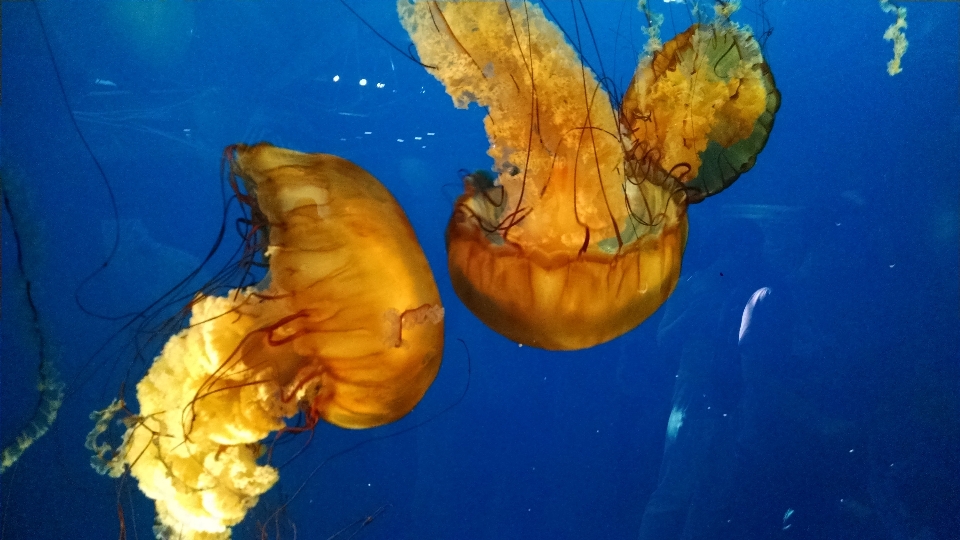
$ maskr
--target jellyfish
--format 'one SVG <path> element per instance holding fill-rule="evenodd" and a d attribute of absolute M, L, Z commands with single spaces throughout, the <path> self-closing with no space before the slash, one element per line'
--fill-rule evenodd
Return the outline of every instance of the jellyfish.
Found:
<path fill-rule="evenodd" d="M 492 185 L 467 177 L 446 231 L 449 271 L 456 294 L 475 315 L 495 331 L 518 343 L 554 350 L 582 349 L 611 340 L 638 326 L 669 297 L 678 280 L 688 229 L 687 206 L 721 190 L 749 168 L 766 140 L 780 98 L 753 37 L 720 12 L 710 25 L 696 25 L 642 61 L 620 108 L 539 6 L 525 2 L 417 2 L 398 0 L 398 13 L 426 69 L 441 81 L 459 109 L 475 102 L 488 110 L 484 123 L 497 177 Z"/>
<path fill-rule="evenodd" d="M 629 131 L 628 161 L 652 161 L 682 183 L 689 203 L 698 203 L 728 187 L 755 164 L 756 158 L 767 142 L 781 100 L 771 71 L 763 58 L 758 43 L 751 34 L 730 21 L 726 12 L 718 11 L 717 18 L 710 24 L 695 24 L 642 60 L 623 98 L 621 109 L 621 125 Z"/>
<path fill-rule="evenodd" d="M 117 476 L 128 469 L 145 495 L 156 501 L 158 537 L 195 538 L 226 538 L 263 493 L 278 481 L 278 470 L 263 460 L 264 440 L 273 432 L 309 429 L 322 420 L 344 428 L 363 429 L 382 425 L 403 417 L 419 402 L 439 370 L 443 343 L 443 308 L 430 268 L 407 218 L 387 189 L 361 167 L 334 155 L 301 153 L 261 143 L 253 146 L 237 145 L 226 149 L 233 184 L 238 176 L 247 190 L 237 196 L 250 207 L 253 235 L 267 239 L 263 255 L 269 263 L 269 274 L 258 286 L 230 291 L 225 297 L 199 295 L 192 301 L 190 324 L 168 341 L 136 389 L 140 412 L 124 420 L 128 428 L 119 449 L 113 450 L 97 439 L 123 405 L 116 403 L 92 416 L 98 423 L 86 444 L 97 453 L 93 462 L 101 471 Z M 287 427 L 285 420 L 302 412 L 306 426 Z"/>

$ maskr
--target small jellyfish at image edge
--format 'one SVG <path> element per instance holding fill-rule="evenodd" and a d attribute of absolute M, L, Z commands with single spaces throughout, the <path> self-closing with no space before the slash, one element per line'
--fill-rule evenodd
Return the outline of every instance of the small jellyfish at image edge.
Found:
<path fill-rule="evenodd" d="M 711 21 L 698 23 L 661 46 L 655 16 L 651 16 L 650 43 L 620 104 L 612 102 L 608 92 L 538 5 L 522 2 L 414 2 L 399 0 L 398 13 L 426 69 L 443 84 L 459 109 L 475 103 L 488 109 L 485 122 L 496 179 L 492 182 L 483 174 L 467 176 L 447 229 L 448 266 L 454 289 L 465 305 L 490 328 L 518 343 L 554 350 L 584 349 L 611 340 L 638 326 L 670 296 L 678 279 L 688 231 L 687 207 L 721 191 L 753 166 L 770 133 L 781 98 L 753 33 L 731 21 L 732 4 L 721 4 Z"/>
<path fill-rule="evenodd" d="M 224 159 L 239 200 L 249 207 L 251 231 L 247 241 L 269 261 L 269 273 L 258 286 L 232 290 L 224 297 L 196 295 L 189 325 L 169 340 L 137 387 L 138 413 L 124 419 L 127 430 L 118 449 L 97 440 L 124 405 L 119 401 L 92 416 L 97 422 L 86 443 L 96 453 L 93 464 L 102 472 L 118 477 L 128 469 L 143 493 L 156 502 L 158 537 L 228 539 L 230 531 L 278 480 L 280 472 L 263 459 L 269 434 L 310 430 L 321 420 L 344 428 L 361 429 L 379 426 L 402 418 L 420 401 L 438 372 L 442 356 L 444 312 L 433 275 L 407 217 L 387 189 L 359 166 L 333 155 L 300 153 L 261 143 L 254 146 L 238 145 L 226 148 Z M 288 427 L 284 420 L 303 412 L 305 426 Z M 239 191 L 237 178 L 241 179 L 246 193 Z"/>

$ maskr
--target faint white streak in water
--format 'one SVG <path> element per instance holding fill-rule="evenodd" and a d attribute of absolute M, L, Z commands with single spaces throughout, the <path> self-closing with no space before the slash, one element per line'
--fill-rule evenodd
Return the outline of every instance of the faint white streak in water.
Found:
<path fill-rule="evenodd" d="M 792 508 L 788 508 L 785 513 L 783 519 L 783 531 L 789 528 L 793 525 L 791 524 L 786 523 L 789 518 L 793 515 L 794 511 Z"/>
<path fill-rule="evenodd" d="M 117 84 L 112 81 L 103 79 L 96 78 L 94 82 L 99 85 L 114 87 L 117 87 Z"/>
<path fill-rule="evenodd" d="M 738 343 L 742 343 L 744 337 L 747 332 L 752 321 L 753 312 L 757 303 L 767 297 L 771 292 L 770 288 L 764 287 L 754 292 L 744 308 L 742 315 L 738 338 Z"/>
<path fill-rule="evenodd" d="M 685 409 L 680 409 L 675 406 L 672 410 L 668 419 L 667 430 L 666 435 L 668 442 L 672 442 L 675 440 L 681 426 L 682 426 L 685 412 Z"/>

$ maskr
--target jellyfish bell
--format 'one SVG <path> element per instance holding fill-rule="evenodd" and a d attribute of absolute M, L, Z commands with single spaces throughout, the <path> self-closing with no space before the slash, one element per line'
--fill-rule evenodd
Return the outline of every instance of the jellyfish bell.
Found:
<path fill-rule="evenodd" d="M 434 278 L 414 232 L 401 208 L 382 184 L 348 160 L 325 154 L 305 154 L 261 144 L 234 147 L 233 171 L 241 177 L 267 221 L 269 239 L 270 285 L 267 290 L 274 298 L 264 306 L 279 321 L 296 313 L 298 323 L 284 331 L 300 338 L 282 338 L 296 345 L 289 352 L 296 363 L 303 357 L 319 361 L 323 389 L 314 402 L 314 413 L 328 422 L 347 428 L 369 428 L 396 420 L 413 408 L 434 378 L 439 367 L 443 330 L 443 311 Z"/>
<path fill-rule="evenodd" d="M 751 32 L 730 21 L 727 13 L 718 12 L 717 19 L 708 23 L 697 23 L 664 44 L 662 48 L 643 58 L 624 96 L 621 111 L 621 123 L 630 133 L 632 160 L 650 160 L 683 182 L 690 203 L 696 203 L 725 189 L 755 164 L 756 158 L 767 142 L 781 100 L 771 70 L 763 58 L 759 44 Z"/>
<path fill-rule="evenodd" d="M 360 167 L 335 155 L 298 153 L 262 143 L 229 147 L 226 154 L 231 175 L 241 179 L 247 190 L 239 198 L 250 206 L 253 236 L 263 235 L 270 274 L 259 286 L 232 290 L 224 297 L 199 295 L 191 303 L 190 325 L 171 338 L 137 387 L 138 414 L 126 420 L 128 430 L 116 452 L 96 442 L 117 407 L 101 412 L 88 444 L 101 458 L 101 470 L 117 476 L 128 467 L 143 493 L 156 501 L 159 533 L 170 532 L 180 538 L 227 538 L 230 530 L 279 478 L 278 470 L 263 460 L 264 440 L 273 432 L 285 432 L 287 419 L 303 412 L 306 424 L 293 429 L 312 429 L 320 419 L 351 430 L 375 427 L 401 418 L 417 405 L 438 372 L 443 348 L 443 310 L 433 275 L 406 216 L 386 188 Z"/>

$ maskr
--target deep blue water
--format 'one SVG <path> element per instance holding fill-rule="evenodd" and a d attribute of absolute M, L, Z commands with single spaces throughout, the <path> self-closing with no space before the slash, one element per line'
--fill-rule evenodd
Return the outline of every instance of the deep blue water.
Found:
<path fill-rule="evenodd" d="M 785 0 L 765 4 L 773 33 L 764 51 L 783 97 L 773 133 L 757 164 L 729 190 L 689 209 L 690 233 L 679 288 L 665 306 L 633 332 L 590 350 L 559 353 L 518 346 L 488 329 L 464 308 L 448 283 L 443 232 L 460 185 L 458 171 L 490 167 L 481 109 L 456 110 L 440 84 L 336 2 L 39 2 L 3 1 L 2 167 L 47 355 L 66 383 L 67 398 L 52 430 L 2 476 L 2 538 L 115 538 L 124 524 L 128 538 L 150 538 L 154 509 L 130 481 L 122 483 L 95 474 L 84 446 L 91 411 L 105 407 L 126 382 L 127 399 L 146 367 L 123 317 L 143 310 L 196 267 L 214 242 L 223 218 L 220 156 L 229 143 L 266 141 L 298 150 L 336 154 L 356 162 L 383 182 L 406 210 L 430 262 L 446 308 L 447 342 L 440 375 L 414 413 L 390 426 L 356 433 L 321 424 L 306 449 L 281 470 L 281 481 L 235 531 L 235 538 L 259 538 L 256 524 L 287 504 L 268 528 L 277 538 L 526 538 L 637 538 L 664 463 L 663 495 L 686 484 L 696 494 L 673 510 L 692 525 L 712 515 L 742 522 L 772 523 L 770 538 L 960 539 L 960 291 L 960 42 L 960 6 L 955 2 L 910 2 L 904 72 L 892 78 L 884 70 L 892 48 L 881 36 L 893 19 L 871 1 L 817 3 Z M 10 443 L 36 407 L 39 354 L 8 212 L 3 211 L 1 444 Z M 779 292 L 763 352 L 716 350 L 751 357 L 733 371 L 680 362 L 690 348 L 735 331 L 750 292 L 765 285 Z M 642 35 L 634 2 L 599 2 L 586 5 L 606 73 L 621 90 L 630 81 Z M 694 412 L 706 402 L 693 399 L 667 460 L 663 461 L 667 421 L 677 395 L 705 388 L 719 397 L 711 404 L 736 422 Z M 354 6 L 384 38 L 405 51 L 409 42 L 389 1 Z M 689 26 L 687 10 L 655 1 L 654 9 L 666 12 L 665 39 Z M 277 450 L 286 460 L 307 444 L 303 435 Z M 758 26 L 756 1 L 746 0 L 742 21 Z M 573 25 L 568 4 L 553 2 L 563 27 Z M 763 242 L 741 240 L 750 227 L 762 230 Z M 240 243 L 230 222 L 224 252 Z"/>

